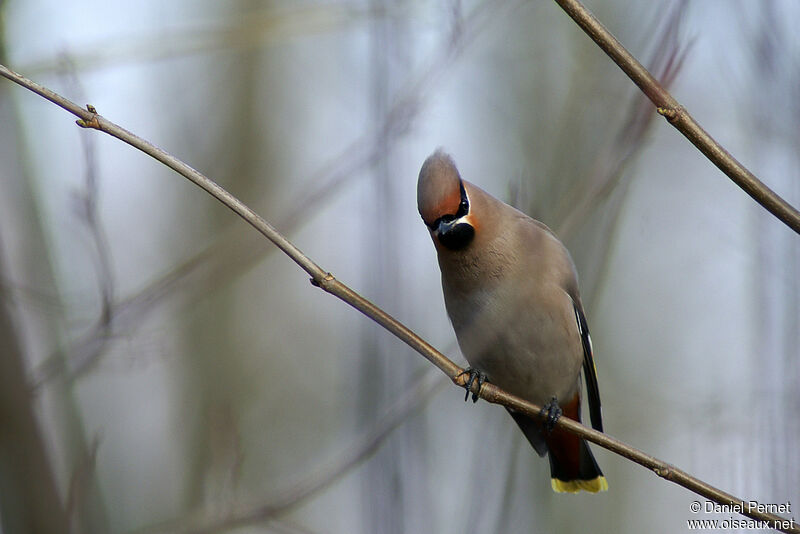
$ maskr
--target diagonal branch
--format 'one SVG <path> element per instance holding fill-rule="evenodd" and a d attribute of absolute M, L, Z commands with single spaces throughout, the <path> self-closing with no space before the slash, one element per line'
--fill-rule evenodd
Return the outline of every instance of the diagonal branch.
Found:
<path fill-rule="evenodd" d="M 327 272 L 296 247 L 265 220 L 215 182 L 165 151 L 99 115 L 91 105 L 85 109 L 56 93 L 0 65 L 0 75 L 9 79 L 51 101 L 79 118 L 77 124 L 82 127 L 96 129 L 113 136 L 151 156 L 199 186 L 241 217 L 284 252 L 311 277 L 311 283 L 342 300 L 376 322 L 415 350 L 446 374 L 457 386 L 465 387 L 467 379 L 461 368 L 400 322 Z M 557 426 L 650 469 L 659 476 L 720 504 L 730 505 L 744 515 L 767 523 L 773 528 L 786 532 L 800 534 L 800 528 L 791 520 L 750 507 L 747 502 L 702 481 L 684 471 L 605 434 L 594 430 L 563 416 L 557 421 Z M 541 418 L 541 407 L 508 393 L 487 382 L 476 392 L 487 401 L 505 406 L 534 418 Z"/>
<path fill-rule="evenodd" d="M 758 203 L 800 235 L 800 212 L 762 182 L 736 159 L 705 131 L 689 113 L 662 85 L 578 0 L 555 0 L 559 5 L 604 52 L 610 57 L 656 106 L 658 113 L 662 115 L 713 163 Z"/>
<path fill-rule="evenodd" d="M 226 234 L 181 264 L 149 284 L 133 295 L 119 301 L 110 301 L 103 296 L 112 292 L 102 292 L 101 297 L 110 303 L 102 312 L 91 329 L 64 349 L 52 354 L 32 370 L 31 388 L 37 390 L 56 377 L 62 376 L 71 381 L 84 376 L 101 360 L 111 339 L 136 326 L 145 316 L 179 287 L 202 284 L 208 285 L 211 278 L 217 284 L 236 277 L 275 249 L 254 246 L 257 236 L 249 236 L 241 240 L 233 240 Z M 458 58 L 500 11 L 495 4 L 485 1 L 457 20 L 452 30 L 417 75 L 408 81 L 395 97 L 383 121 L 373 130 L 366 131 L 308 179 L 309 187 L 294 201 L 287 202 L 288 206 L 303 204 L 307 210 L 323 201 L 350 182 L 364 175 L 363 171 L 375 165 L 388 142 L 395 142 L 411 132 L 414 122 L 424 108 L 437 79 L 443 77 Z M 286 235 L 309 220 L 302 210 L 292 210 L 274 225 Z M 518 0 L 501 6 L 508 10 L 520 4 Z M 224 258 L 225 270 L 218 265 L 218 258 Z"/>

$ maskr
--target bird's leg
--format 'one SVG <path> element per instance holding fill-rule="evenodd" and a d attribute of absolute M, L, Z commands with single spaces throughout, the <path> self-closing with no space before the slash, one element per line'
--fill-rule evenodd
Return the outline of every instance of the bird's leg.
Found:
<path fill-rule="evenodd" d="M 473 392 L 472 397 L 473 403 L 476 403 L 479 397 L 479 393 L 483 385 L 487 380 L 486 374 L 471 367 L 461 372 L 457 377 L 460 377 L 466 374 L 470 376 L 464 386 L 466 390 L 465 401 L 467 401 L 473 385 L 477 378 L 477 388 L 476 392 Z"/>
<path fill-rule="evenodd" d="M 556 423 L 561 416 L 563 412 L 558 403 L 557 399 L 554 395 L 550 401 L 543 406 L 540 412 L 541 415 L 546 417 L 543 424 L 543 428 L 545 435 L 549 435 L 552 431 Z"/>

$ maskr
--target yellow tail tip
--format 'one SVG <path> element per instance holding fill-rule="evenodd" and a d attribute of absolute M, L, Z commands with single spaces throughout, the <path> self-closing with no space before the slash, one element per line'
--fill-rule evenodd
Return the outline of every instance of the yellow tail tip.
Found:
<path fill-rule="evenodd" d="M 583 490 L 591 493 L 595 493 L 608 490 L 608 484 L 604 476 L 600 476 L 591 480 L 578 480 L 564 481 L 554 478 L 551 479 L 551 485 L 553 490 L 557 493 L 577 493 Z"/>

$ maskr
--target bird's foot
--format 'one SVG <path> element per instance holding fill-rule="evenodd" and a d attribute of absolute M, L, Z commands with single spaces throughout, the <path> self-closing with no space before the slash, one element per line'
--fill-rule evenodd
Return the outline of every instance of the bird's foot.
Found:
<path fill-rule="evenodd" d="M 473 384 L 477 381 L 477 389 L 472 394 L 473 403 L 476 403 L 479 397 L 479 393 L 483 385 L 487 380 L 486 374 L 480 371 L 470 367 L 460 373 L 457 378 L 467 374 L 469 378 L 463 387 L 466 389 L 465 402 L 468 400 Z"/>
<path fill-rule="evenodd" d="M 552 431 L 556 423 L 563 413 L 563 412 L 558 403 L 557 399 L 554 395 L 550 401 L 543 406 L 540 413 L 545 418 L 543 424 L 543 428 L 545 435 L 549 435 Z"/>

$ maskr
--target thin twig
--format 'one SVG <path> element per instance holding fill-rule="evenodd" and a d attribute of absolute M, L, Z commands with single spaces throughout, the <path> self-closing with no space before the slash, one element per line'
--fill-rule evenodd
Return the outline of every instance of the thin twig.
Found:
<path fill-rule="evenodd" d="M 308 213 L 314 211 L 312 207 L 330 199 L 331 195 L 348 183 L 366 175 L 365 171 L 375 165 L 384 150 L 385 143 L 395 142 L 411 132 L 411 126 L 421 112 L 430 92 L 437 86 L 434 80 L 445 75 L 448 69 L 495 15 L 498 10 L 488 8 L 495 5 L 486 1 L 470 11 L 457 25 L 416 76 L 411 79 L 395 97 L 391 108 L 377 128 L 365 132 L 307 180 L 308 187 L 295 200 L 285 203 L 290 206 L 303 205 L 305 210 L 292 210 L 274 225 L 287 235 L 309 220 Z M 207 287 L 212 278 L 216 288 L 246 270 L 275 249 L 257 246 L 254 239 L 247 238 L 233 242 L 230 236 L 225 235 L 135 294 L 120 301 L 113 302 L 107 314 L 102 313 L 91 329 L 64 349 L 52 354 L 31 371 L 30 387 L 36 391 L 57 376 L 70 381 L 80 378 L 93 368 L 106 352 L 109 339 L 131 329 L 172 292 L 191 283 L 184 280 L 211 262 L 219 262 L 222 257 L 231 268 L 223 274 L 217 265 L 205 268 L 212 273 L 195 277 L 195 283 Z M 508 4 L 503 7 L 510 8 L 517 4 Z"/>
<path fill-rule="evenodd" d="M 800 234 L 800 212 L 768 187 L 739 162 L 705 131 L 689 113 L 662 85 L 578 0 L 555 0 L 558 4 L 609 57 L 615 62 L 655 105 L 659 114 L 663 116 L 736 184 L 761 205 L 796 232 Z"/>
<path fill-rule="evenodd" d="M 311 277 L 312 284 L 339 298 L 382 326 L 419 353 L 447 375 L 458 386 L 465 387 L 467 378 L 461 368 L 400 322 L 325 271 L 251 209 L 213 181 L 172 155 L 99 115 L 91 105 L 85 109 L 52 91 L 0 65 L 0 74 L 47 99 L 78 117 L 77 125 L 95 129 L 109 134 L 138 149 L 171 168 L 206 191 L 241 217 L 284 252 Z M 793 521 L 749 507 L 747 502 L 708 484 L 671 465 L 605 434 L 596 431 L 563 416 L 557 421 L 557 426 L 650 469 L 661 477 L 721 504 L 732 505 L 744 515 L 762 521 L 781 531 L 800 534 L 800 529 Z M 534 418 L 540 418 L 541 407 L 506 392 L 487 382 L 477 393 L 487 401 L 505 406 Z"/>

